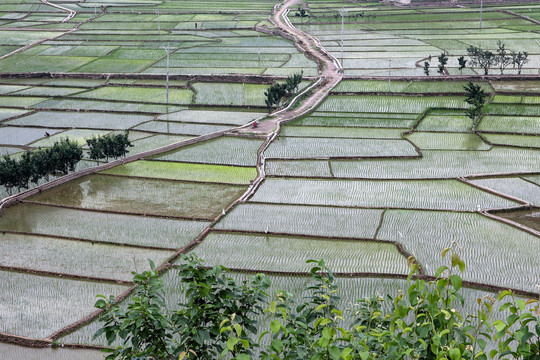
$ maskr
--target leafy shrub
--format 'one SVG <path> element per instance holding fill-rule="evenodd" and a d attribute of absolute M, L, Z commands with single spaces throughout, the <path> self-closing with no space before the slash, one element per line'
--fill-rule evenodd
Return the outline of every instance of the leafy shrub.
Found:
<path fill-rule="evenodd" d="M 489 358 L 535 360 L 540 359 L 540 299 L 532 299 L 526 302 L 518 298 L 509 290 L 500 293 L 498 300 L 511 299 L 500 307 L 500 311 L 509 311 L 507 319 L 490 322 L 489 318 L 496 301 L 487 296 L 478 300 L 479 310 L 475 315 L 460 314 L 454 307 L 465 302 L 459 292 L 462 286 L 461 274 L 465 267 L 454 246 L 443 251 L 441 256 L 450 258 L 450 265 L 439 268 L 434 279 L 427 281 L 418 273 L 418 267 L 413 258 L 409 259 L 410 270 L 407 294 L 400 292 L 394 297 L 370 297 L 359 300 L 354 310 L 345 314 L 339 307 L 339 289 L 331 269 L 327 268 L 323 260 L 308 260 L 314 265 L 310 272 L 314 283 L 305 290 L 309 293 L 308 300 L 296 306 L 291 294 L 280 290 L 268 305 L 266 291 L 271 284 L 266 276 L 257 275 L 239 286 L 226 274 L 228 270 L 220 266 L 207 270 L 195 256 L 186 256 L 179 272 L 188 301 L 167 318 L 161 291 L 161 281 L 154 270 L 135 275 L 134 280 L 138 287 L 125 312 L 111 298 L 98 300 L 95 306 L 106 311 L 101 318 L 104 325 L 95 336 L 105 333 L 110 344 L 119 336 L 123 344 L 112 352 L 106 359 L 212 359 L 225 358 L 243 360 L 254 358 L 256 348 L 260 359 L 304 360 L 447 359 L 488 359 L 487 349 L 489 341 L 497 347 L 489 353 Z M 253 339 L 258 327 L 252 316 L 261 312 L 261 305 L 266 303 L 268 307 L 265 311 L 270 317 L 270 329 L 262 331 L 257 344 Z M 353 325 L 347 327 L 343 324 L 352 321 Z"/>

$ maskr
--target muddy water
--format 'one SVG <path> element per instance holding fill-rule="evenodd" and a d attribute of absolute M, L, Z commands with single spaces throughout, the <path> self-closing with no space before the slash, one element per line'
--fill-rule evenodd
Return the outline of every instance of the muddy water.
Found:
<path fill-rule="evenodd" d="M 540 231 L 540 208 L 535 209 L 514 211 L 512 212 L 502 212 L 494 214 L 494 215 L 514 221 L 535 230 Z"/>

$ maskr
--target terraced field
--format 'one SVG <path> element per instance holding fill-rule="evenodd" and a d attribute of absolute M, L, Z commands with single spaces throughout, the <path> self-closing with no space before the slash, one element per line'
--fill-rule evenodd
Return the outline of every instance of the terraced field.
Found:
<path fill-rule="evenodd" d="M 176 269 L 181 253 L 195 252 L 210 265 L 221 264 L 232 269 L 232 275 L 240 280 L 255 272 L 268 273 L 273 282 L 270 293 L 283 288 L 299 297 L 308 283 L 306 260 L 323 258 L 337 274 L 343 305 L 370 294 L 396 293 L 406 287 L 407 257 L 414 256 L 427 277 L 435 275 L 443 249 L 456 243 L 467 266 L 463 294 L 470 313 L 477 297 L 508 287 L 523 295 L 535 295 L 540 272 L 538 255 L 540 191 L 540 60 L 538 4 L 485 5 L 482 31 L 478 31 L 478 7 L 398 7 L 382 2 L 350 2 L 310 0 L 303 4 L 311 17 L 294 16 L 295 4 L 287 15 L 297 30 L 288 26 L 279 30 L 294 37 L 281 36 L 271 15 L 280 8 L 275 0 L 193 2 L 184 0 L 60 1 L 63 10 L 36 0 L 7 0 L 0 4 L 0 154 L 19 159 L 24 151 L 45 148 L 66 137 L 83 145 L 84 157 L 68 176 L 54 176 L 27 190 L 0 190 L 0 287 L 0 353 L 12 358 L 67 359 L 103 359 L 103 355 L 84 346 L 107 346 L 105 337 L 92 338 L 99 326 L 93 306 L 97 294 L 116 295 L 120 302 L 132 292 L 132 271 L 145 271 L 152 259 L 162 270 L 168 307 L 183 300 Z M 479 68 L 458 70 L 457 60 L 470 44 L 494 51 L 501 36 L 511 50 L 529 52 L 520 78 L 510 65 L 504 73 L 515 75 L 478 78 Z M 90 160 L 85 139 L 128 131 L 132 146 L 126 157 L 107 162 Z M 287 99 L 282 112 L 268 118 L 264 93 L 272 83 L 302 71 L 304 76 L 298 99 Z M 479 123 L 467 118 L 464 86 L 472 79 L 489 95 Z M 448 56 L 447 75 L 436 74 L 437 56 L 444 51 Z M 329 79 L 340 79 L 340 63 L 345 79 L 332 89 L 324 87 Z M 54 341 L 71 349 L 34 349 L 27 346 L 48 346 Z M 341 9 L 346 10 L 341 55 Z M 423 73 L 423 61 L 431 61 L 429 77 Z M 320 41 L 321 46 L 311 46 L 309 34 Z M 313 52 L 309 58 L 298 49 L 308 47 Z M 327 62 L 316 64 L 314 53 Z"/>

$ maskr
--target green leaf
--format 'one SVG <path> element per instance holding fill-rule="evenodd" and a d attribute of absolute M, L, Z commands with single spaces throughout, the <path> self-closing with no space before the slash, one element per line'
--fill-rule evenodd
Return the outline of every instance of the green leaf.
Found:
<path fill-rule="evenodd" d="M 242 329 L 240 325 L 236 323 L 233 326 L 236 332 L 238 337 L 240 337 L 242 332 Z"/>
<path fill-rule="evenodd" d="M 461 354 L 460 350 L 456 348 L 453 348 L 449 350 L 449 354 L 450 360 L 460 360 L 461 358 Z"/>
<path fill-rule="evenodd" d="M 481 350 L 484 350 L 486 346 L 486 341 L 482 339 L 477 339 L 477 343 L 478 343 Z"/>
<path fill-rule="evenodd" d="M 457 292 L 461 287 L 462 285 L 462 280 L 460 276 L 456 275 L 452 275 L 451 277 L 450 275 L 450 280 L 452 284 L 452 285 Z"/>
<path fill-rule="evenodd" d="M 229 338 L 227 341 L 227 347 L 230 351 L 234 351 L 234 348 L 237 343 L 238 343 L 239 339 L 237 338 Z"/>
<path fill-rule="evenodd" d="M 279 331 L 281 327 L 281 325 L 279 321 L 274 319 L 275 320 L 272 320 L 270 324 L 271 330 L 274 334 L 277 334 Z"/>
<path fill-rule="evenodd" d="M 449 247 L 447 248 L 446 248 L 442 251 L 441 256 L 443 258 L 446 256 L 447 252 L 451 250 L 451 248 Z"/>
<path fill-rule="evenodd" d="M 504 290 L 500 292 L 498 296 L 497 300 L 500 301 L 505 297 L 509 295 L 512 295 L 512 291 L 508 290 Z"/>
<path fill-rule="evenodd" d="M 332 359 L 339 360 L 341 356 L 341 352 L 337 346 L 333 345 L 329 347 L 329 353 Z"/>
<path fill-rule="evenodd" d="M 370 356 L 368 351 L 363 351 L 359 352 L 359 354 L 362 360 L 367 360 L 369 357 Z"/>
<path fill-rule="evenodd" d="M 236 359 L 239 360 L 249 360 L 249 356 L 246 354 L 240 354 L 236 356 Z"/>
<path fill-rule="evenodd" d="M 271 345 L 274 350 L 277 351 L 278 354 L 282 352 L 283 348 L 283 344 L 281 340 L 277 339 L 273 339 L 275 340 L 272 340 Z"/>
<path fill-rule="evenodd" d="M 454 267 L 458 265 L 459 261 L 461 261 L 461 260 L 458 254 L 454 253 L 453 255 L 452 253 L 451 261 L 452 267 Z"/>

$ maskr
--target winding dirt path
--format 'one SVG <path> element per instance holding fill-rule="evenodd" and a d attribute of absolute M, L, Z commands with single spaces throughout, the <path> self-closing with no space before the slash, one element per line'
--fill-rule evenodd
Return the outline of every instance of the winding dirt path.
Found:
<path fill-rule="evenodd" d="M 311 111 L 315 108 L 327 97 L 330 92 L 342 79 L 342 69 L 337 59 L 325 50 L 317 39 L 310 35 L 294 27 L 287 17 L 290 8 L 302 2 L 302 0 L 287 0 L 283 3 L 275 6 L 273 15 L 271 15 L 270 20 L 277 28 L 272 33 L 295 41 L 295 45 L 308 57 L 314 60 L 318 63 L 319 71 L 319 80 L 316 85 L 303 100 L 299 106 L 290 106 L 282 110 L 277 111 L 271 114 L 254 129 L 249 126 L 242 129 L 242 132 L 252 133 L 264 135 L 268 135 L 277 130 L 279 123 L 293 120 Z M 294 103 L 303 94 L 299 94 L 292 103 Z"/>

